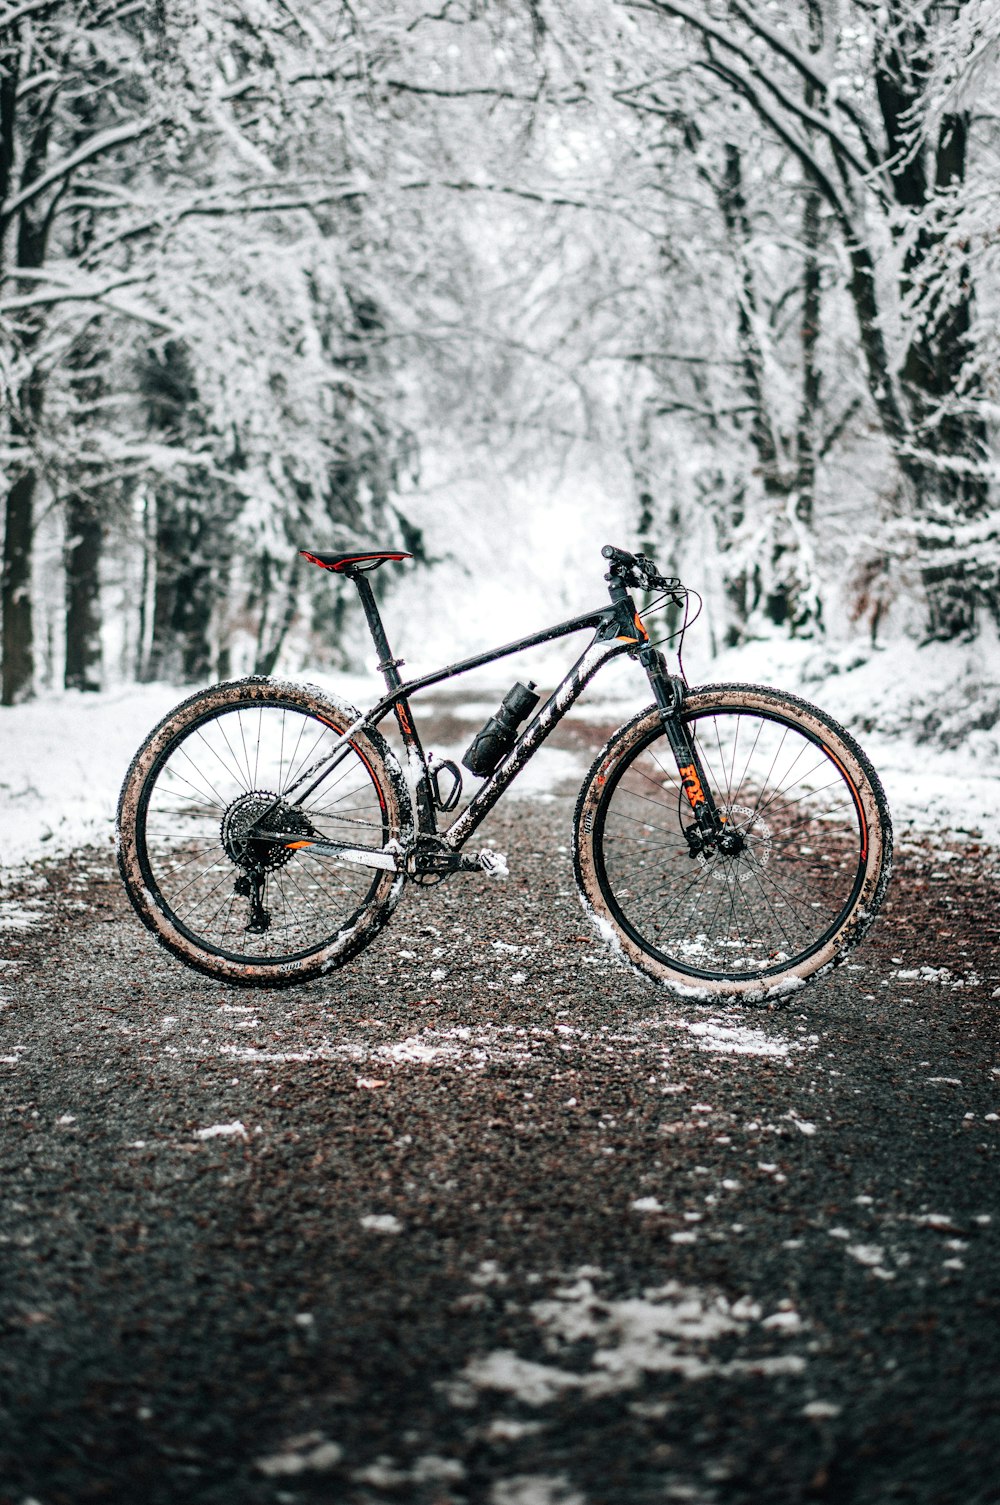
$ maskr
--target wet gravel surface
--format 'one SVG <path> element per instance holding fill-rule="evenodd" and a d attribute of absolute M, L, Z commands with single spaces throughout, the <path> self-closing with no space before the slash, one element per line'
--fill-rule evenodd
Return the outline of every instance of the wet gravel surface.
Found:
<path fill-rule="evenodd" d="M 1000 1210 L 997 1183 L 1000 1077 L 997 855 L 977 845 L 903 843 L 885 919 L 851 964 L 772 1010 L 674 1002 L 622 967 L 590 932 L 574 893 L 568 853 L 571 800 L 556 798 L 503 804 L 484 836 L 510 853 L 510 880 L 463 879 L 407 895 L 382 939 L 339 975 L 289 993 L 225 989 L 176 965 L 134 922 L 105 852 L 88 852 L 0 891 L 0 1067 L 4 1131 L 0 1143 L 0 1503 L 99 1501 L 607 1505 L 659 1502 L 983 1502 L 1000 1500 Z"/>

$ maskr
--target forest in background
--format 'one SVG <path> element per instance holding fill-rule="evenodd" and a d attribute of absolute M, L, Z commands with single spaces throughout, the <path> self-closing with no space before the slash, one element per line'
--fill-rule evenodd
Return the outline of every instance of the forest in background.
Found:
<path fill-rule="evenodd" d="M 425 594 L 452 569 L 505 568 L 508 528 L 530 530 L 554 493 L 565 498 L 535 574 L 541 619 L 574 555 L 573 491 L 602 519 L 601 541 L 641 544 L 703 591 L 718 647 L 765 635 L 994 641 L 1000 606 L 997 500 L 1000 11 L 993 0 L 770 0 L 232 0 L 0 0 L 0 490 L 2 494 L 2 703 L 11 705 L 46 687 L 95 688 L 120 679 L 198 682 L 357 654 L 349 589 L 297 563 L 296 549 L 373 541 L 413 552 Z"/>

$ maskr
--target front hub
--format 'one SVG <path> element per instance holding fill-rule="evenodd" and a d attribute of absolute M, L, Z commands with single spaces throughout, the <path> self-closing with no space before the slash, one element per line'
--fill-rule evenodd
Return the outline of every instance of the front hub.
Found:
<path fill-rule="evenodd" d="M 717 836 L 706 839 L 697 833 L 700 843 L 697 848 L 692 840 L 692 831 L 687 831 L 688 839 L 693 848 L 692 853 L 702 864 L 726 859 L 725 866 L 745 867 L 749 870 L 761 870 L 770 860 L 772 840 L 770 827 L 758 811 L 744 805 L 730 804 L 720 808 L 723 823 L 722 830 Z"/>

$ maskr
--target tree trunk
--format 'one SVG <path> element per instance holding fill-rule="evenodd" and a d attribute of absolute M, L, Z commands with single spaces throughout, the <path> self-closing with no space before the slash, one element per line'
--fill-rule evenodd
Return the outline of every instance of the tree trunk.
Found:
<path fill-rule="evenodd" d="M 34 538 L 34 498 L 39 476 L 31 460 L 14 481 L 7 496 L 0 603 L 3 657 L 0 701 L 7 706 L 30 697 L 33 689 L 34 655 L 31 589 L 32 554 Z M 19 189 L 30 187 L 44 172 L 48 154 L 55 92 L 43 97 L 35 90 L 20 96 L 24 128 L 24 152 L 17 152 L 19 94 L 16 86 L 21 67 L 20 32 L 15 26 L 9 34 L 0 89 L 0 203 L 15 186 L 15 168 L 20 156 Z M 14 278 L 18 269 L 35 270 L 44 265 L 51 220 L 46 211 L 23 207 L 11 223 L 14 245 L 14 265 L 10 270 Z M 19 409 L 10 417 L 8 433 L 14 441 L 27 441 L 42 409 L 44 374 L 35 366 L 21 383 L 17 398 Z M 38 313 L 26 317 L 19 342 L 21 358 L 28 361 L 42 334 L 42 316 Z M 0 238 L 0 251 L 4 250 L 4 238 Z"/>
<path fill-rule="evenodd" d="M 102 646 L 101 641 L 102 615 L 100 593 L 100 564 L 103 535 L 101 522 L 92 504 L 83 497 L 73 496 L 67 503 L 66 520 L 69 537 L 66 553 L 66 641 L 64 681 L 66 688 L 93 691 L 101 689 Z"/>
<path fill-rule="evenodd" d="M 2 578 L 0 582 L 0 605 L 2 609 L 2 704 L 8 706 L 29 698 L 32 692 L 34 669 L 31 581 L 32 546 L 34 530 L 33 505 L 37 479 L 35 469 L 25 469 L 15 480 L 7 495 Z"/>
<path fill-rule="evenodd" d="M 152 638 L 145 678 L 202 682 L 211 677 L 212 657 L 210 631 L 215 596 L 212 558 L 204 550 L 204 520 L 193 507 L 182 509 L 175 497 L 157 497 L 156 554 Z"/>
<path fill-rule="evenodd" d="M 973 565 L 960 538 L 961 524 L 982 516 L 989 509 L 989 484 L 984 471 L 990 448 L 985 423 L 972 406 L 979 393 L 964 378 L 970 347 L 974 291 L 968 269 L 959 261 L 933 306 L 926 306 L 903 358 L 899 376 L 912 428 L 901 450 L 900 465 L 910 490 L 915 516 L 928 524 L 917 532 L 921 577 L 928 603 L 928 637 L 940 640 L 975 634 L 977 607 L 984 598 L 996 618 L 1000 612 L 995 583 L 978 589 Z M 903 298 L 919 297 L 933 278 L 950 236 L 950 194 L 965 181 L 970 121 L 966 112 L 945 113 L 941 119 L 935 143 L 916 148 L 910 136 L 926 90 L 932 45 L 927 16 L 895 4 L 889 5 L 893 39 L 875 79 L 889 150 L 890 174 L 895 200 L 913 215 L 922 215 L 917 233 L 904 258 L 900 290 Z"/>
<path fill-rule="evenodd" d="M 253 673 L 267 676 L 273 673 L 296 613 L 297 605 L 298 559 L 292 561 L 285 585 L 284 602 L 280 618 L 271 634 L 270 641 L 265 648 L 263 635 L 264 631 L 265 614 L 262 607 L 261 630 L 258 636 L 257 653 Z"/>

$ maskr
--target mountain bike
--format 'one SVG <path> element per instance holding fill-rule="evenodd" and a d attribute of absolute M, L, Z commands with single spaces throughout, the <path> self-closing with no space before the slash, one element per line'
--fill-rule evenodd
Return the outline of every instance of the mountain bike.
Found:
<path fill-rule="evenodd" d="M 368 576 L 374 569 L 413 557 L 393 549 L 349 554 L 302 552 L 308 561 L 357 585 L 387 693 L 366 713 L 312 686 L 255 676 L 195 693 L 164 718 L 139 749 L 124 781 L 118 812 L 118 856 L 125 887 L 142 922 L 180 961 L 229 984 L 276 987 L 305 982 L 344 964 L 383 930 L 409 882 L 432 885 L 458 873 L 505 873 L 504 856 L 468 845 L 477 828 L 603 665 L 627 654 L 646 675 L 653 702 L 610 736 L 584 780 L 574 814 L 574 871 L 583 904 L 599 932 L 629 963 L 682 996 L 761 998 L 800 987 L 806 978 L 842 961 L 869 929 L 883 898 L 891 869 L 891 819 L 879 778 L 853 737 L 822 711 L 777 689 L 732 683 L 689 688 L 680 653 L 697 593 L 659 572 L 650 558 L 605 546 L 609 600 L 584 614 L 406 683 L 401 678 Z M 458 814 L 464 775 L 453 761 L 425 753 L 410 705 L 417 692 L 513 654 L 585 630 L 589 644 L 542 705 L 534 684 L 516 684 L 464 754 L 463 765 L 480 786 Z M 681 611 L 675 674 L 647 625 L 656 609 Z M 378 726 L 391 715 L 399 729 L 404 768 Z"/>

